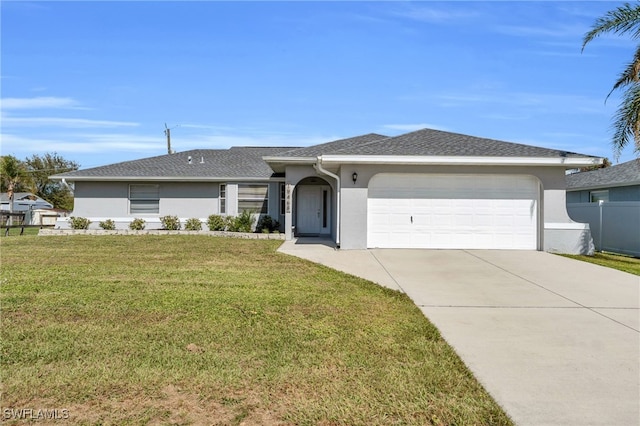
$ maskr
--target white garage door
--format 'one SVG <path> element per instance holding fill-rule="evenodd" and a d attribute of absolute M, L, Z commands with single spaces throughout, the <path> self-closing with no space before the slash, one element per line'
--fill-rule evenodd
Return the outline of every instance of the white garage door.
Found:
<path fill-rule="evenodd" d="M 538 182 L 534 177 L 518 175 L 377 174 L 370 180 L 368 192 L 368 248 L 431 248 L 454 249 L 537 249 Z"/>

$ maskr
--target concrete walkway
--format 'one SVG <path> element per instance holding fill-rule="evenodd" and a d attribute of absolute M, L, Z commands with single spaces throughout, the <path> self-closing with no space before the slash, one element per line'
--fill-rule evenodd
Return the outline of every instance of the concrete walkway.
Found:
<path fill-rule="evenodd" d="M 597 425 L 640 426 L 640 277 L 610 269 L 542 252 L 529 251 L 451 250 L 335 250 L 331 242 L 313 239 L 284 242 L 281 252 L 307 259 L 372 281 L 384 286 L 405 292 L 437 327 L 478 379 L 518 425 Z"/>

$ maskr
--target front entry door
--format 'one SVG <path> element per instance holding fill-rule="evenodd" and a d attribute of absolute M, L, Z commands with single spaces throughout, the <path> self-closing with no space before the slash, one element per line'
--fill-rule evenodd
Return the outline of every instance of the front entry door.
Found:
<path fill-rule="evenodd" d="M 323 187 L 319 186 L 303 185 L 298 187 L 297 192 L 297 232 L 300 234 L 319 235 L 322 227 L 322 195 Z"/>

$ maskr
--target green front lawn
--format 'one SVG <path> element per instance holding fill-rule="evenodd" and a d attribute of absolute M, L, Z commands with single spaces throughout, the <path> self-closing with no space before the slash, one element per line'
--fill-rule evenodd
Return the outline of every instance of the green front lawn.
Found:
<path fill-rule="evenodd" d="M 9 232 L 7 236 L 9 237 L 20 236 L 27 236 L 32 235 L 30 236 L 38 235 L 40 229 L 39 225 L 34 227 L 29 226 L 24 228 L 24 231 L 23 235 L 20 235 L 21 229 L 20 227 L 13 227 L 9 228 Z M 0 237 L 5 237 L 6 227 L 2 227 L 0 230 Z"/>
<path fill-rule="evenodd" d="M 280 242 L 216 238 L 205 236 L 86 236 L 44 237 L 28 236 L 2 239 L 1 301 L 2 305 L 1 374 L 3 411 L 38 408 L 66 410 L 72 422 L 87 424 L 284 424 L 317 425 L 423 424 L 506 425 L 511 421 L 480 385 L 420 311 L 405 295 L 318 265 L 275 252 Z"/>
<path fill-rule="evenodd" d="M 609 253 L 595 253 L 594 256 L 576 255 L 562 255 L 564 256 L 583 261 L 615 269 L 637 275 L 640 275 L 640 259 L 631 257 Z"/>

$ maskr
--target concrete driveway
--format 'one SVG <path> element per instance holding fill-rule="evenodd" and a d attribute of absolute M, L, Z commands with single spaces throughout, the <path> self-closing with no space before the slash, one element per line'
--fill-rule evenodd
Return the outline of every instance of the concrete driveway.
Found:
<path fill-rule="evenodd" d="M 279 251 L 326 265 L 406 293 L 437 327 L 482 384 L 518 425 L 640 425 L 640 277 L 543 252 L 527 251 L 461 250 L 335 250 L 330 243 L 310 240 L 286 241 Z"/>

